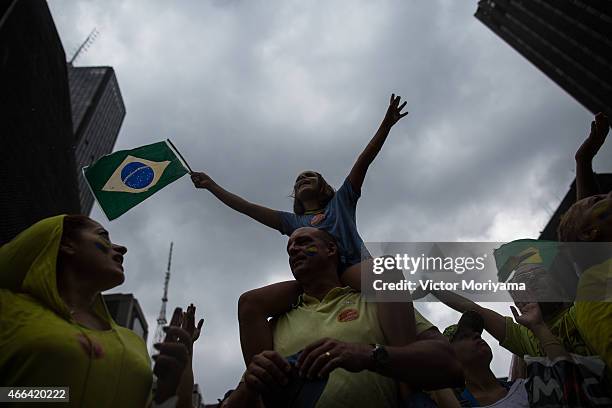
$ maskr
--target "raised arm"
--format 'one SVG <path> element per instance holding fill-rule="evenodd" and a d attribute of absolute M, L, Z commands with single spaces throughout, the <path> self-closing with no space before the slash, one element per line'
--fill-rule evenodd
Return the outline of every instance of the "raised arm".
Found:
<path fill-rule="evenodd" d="M 151 357 L 155 360 L 154 372 L 158 378 L 154 402 L 160 404 L 176 395 L 178 399 L 173 406 L 180 408 L 191 408 L 191 397 L 193 386 L 193 372 L 191 363 L 193 347 L 193 343 L 199 334 L 203 321 L 199 323 L 197 330 L 197 336 L 193 335 L 196 329 L 194 325 L 195 313 L 195 308 L 192 304 L 188 309 L 188 313 L 184 314 L 181 307 L 175 308 L 169 327 L 163 327 L 166 334 L 163 343 L 156 343 L 152 346 L 160 353 Z M 190 323 L 194 330 L 190 332 Z"/>
<path fill-rule="evenodd" d="M 405 107 L 406 102 L 399 105 L 401 97 L 392 94 L 390 100 L 389 106 L 385 116 L 378 130 L 366 147 L 357 159 L 350 172 L 348 177 L 352 187 L 356 191 L 360 191 L 369 166 L 374 160 L 381 149 L 392 127 L 409 112 L 401 113 L 401 110 Z"/>
<path fill-rule="evenodd" d="M 506 334 L 506 321 L 505 317 L 490 309 L 485 308 L 470 300 L 450 291 L 432 291 L 431 293 L 439 300 L 456 311 L 463 313 L 467 311 L 475 311 L 480 314 L 483 318 L 485 326 L 485 330 L 500 342 L 504 341 Z M 417 299 L 427 294 L 419 290 L 418 292 L 413 293 L 413 298 Z"/>
<path fill-rule="evenodd" d="M 252 203 L 224 189 L 216 183 L 206 174 L 202 172 L 193 172 L 191 178 L 195 187 L 208 190 L 227 206 L 269 227 L 280 231 L 281 227 L 281 220 L 277 211 L 269 208 Z"/>
<path fill-rule="evenodd" d="M 589 135 L 577 151 L 575 156 L 576 164 L 576 182 L 577 200 L 579 200 L 597 194 L 599 190 L 595 175 L 592 168 L 592 161 L 603 144 L 609 131 L 610 124 L 606 115 L 600 112 L 595 116 L 595 120 L 591 122 L 591 130 Z"/>
<path fill-rule="evenodd" d="M 539 341 L 540 345 L 550 360 L 553 360 L 560 357 L 571 358 L 570 355 L 561 343 L 559 339 L 554 336 L 546 324 L 543 320 L 540 308 L 538 303 L 526 303 L 521 308 L 521 314 L 520 316 L 516 308 L 511 306 L 511 310 L 517 322 L 532 331 Z"/>

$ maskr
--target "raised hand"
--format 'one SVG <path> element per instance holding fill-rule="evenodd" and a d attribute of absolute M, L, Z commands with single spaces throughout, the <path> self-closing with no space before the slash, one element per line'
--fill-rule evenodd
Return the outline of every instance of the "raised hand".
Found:
<path fill-rule="evenodd" d="M 519 315 L 517 309 L 513 306 L 510 307 L 516 321 L 520 324 L 528 328 L 533 331 L 539 326 L 543 325 L 544 323 L 540 308 L 538 303 L 534 302 L 526 303 L 520 305 L 521 314 Z"/>
<path fill-rule="evenodd" d="M 595 115 L 595 120 L 591 122 L 591 130 L 589 135 L 577 151 L 576 156 L 576 160 L 584 160 L 589 161 L 593 159 L 604 143 L 610 128 L 610 124 L 606 115 L 600 112 Z"/>
<path fill-rule="evenodd" d="M 401 97 L 394 94 L 392 94 L 390 100 L 389 106 L 383 120 L 383 125 L 389 127 L 389 128 L 396 124 L 399 120 L 408 114 L 408 112 L 401 113 L 402 109 L 405 107 L 407 102 L 404 101 L 400 106 Z"/>
<path fill-rule="evenodd" d="M 202 172 L 192 172 L 191 175 L 191 179 L 194 184 L 195 187 L 198 188 L 204 189 L 208 189 L 213 182 L 211 178 L 206 174 Z"/>
<path fill-rule="evenodd" d="M 155 400 L 158 402 L 162 402 L 176 394 L 182 376 L 189 359 L 189 350 L 191 346 L 191 339 L 188 333 L 184 330 L 177 326 L 171 325 L 163 329 L 166 331 L 166 338 L 163 343 L 158 343 L 154 344 L 154 348 L 159 351 L 159 354 L 153 356 L 155 363 L 154 372 L 158 379 Z M 174 316 L 177 316 L 176 310 Z"/>
<path fill-rule="evenodd" d="M 184 313 L 183 314 L 182 308 L 178 307 L 173 311 L 173 313 L 169 326 L 180 327 L 182 326 Z M 166 334 L 166 336 L 164 342 L 171 341 L 178 341 L 178 339 L 169 337 L 169 334 Z"/>
<path fill-rule="evenodd" d="M 181 327 L 188 333 L 190 334 L 193 344 L 199 338 L 203 324 L 204 320 L 201 318 L 196 327 L 195 322 L 195 315 L 196 307 L 191 303 L 187 310 L 183 315 L 182 323 Z"/>

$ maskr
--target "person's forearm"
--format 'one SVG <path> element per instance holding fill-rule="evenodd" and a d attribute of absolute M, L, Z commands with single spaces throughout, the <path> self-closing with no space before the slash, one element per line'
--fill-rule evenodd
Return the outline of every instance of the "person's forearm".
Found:
<path fill-rule="evenodd" d="M 418 341 L 404 347 L 387 347 L 390 362 L 384 367 L 378 367 L 374 370 L 386 376 L 405 382 L 416 388 L 435 389 L 461 386 L 463 382 L 463 375 L 461 367 L 449 344 L 439 341 Z"/>
<path fill-rule="evenodd" d="M 416 340 L 416 329 L 414 309 L 412 302 L 376 302 L 378 312 L 379 324 L 389 345 L 394 346 L 403 346 L 412 343 Z"/>
<path fill-rule="evenodd" d="M 472 310 L 476 311 L 480 306 L 474 302 L 464 297 L 452 292 L 448 291 L 431 291 L 431 295 L 432 294 L 439 300 L 445 304 L 458 312 L 463 313 Z"/>
<path fill-rule="evenodd" d="M 277 230 L 281 230 L 281 220 L 277 211 L 250 202 L 224 189 L 213 181 L 207 188 L 212 194 L 229 207 L 241 213 L 246 215 L 259 222 L 273 229 Z"/>
<path fill-rule="evenodd" d="M 487 331 L 500 342 L 504 340 L 506 334 L 505 323 L 505 319 L 503 316 L 492 310 L 482 307 L 474 302 L 455 293 L 448 291 L 432 291 L 431 293 L 443 303 L 457 311 L 463 313 L 472 310 L 478 312 L 482 317 Z"/>
<path fill-rule="evenodd" d="M 193 374 L 192 363 L 192 357 L 190 357 L 185 368 L 179 384 L 177 388 L 177 395 L 178 397 L 177 408 L 192 408 L 192 396 L 194 380 Z"/>
<path fill-rule="evenodd" d="M 253 356 L 265 350 L 273 350 L 273 338 L 272 329 L 267 317 L 279 315 L 290 310 L 292 305 L 295 304 L 302 290 L 301 286 L 296 280 L 277 283 L 249 291 L 240 296 L 238 304 L 238 312 L 240 339 L 243 356 L 247 367 Z"/>
<path fill-rule="evenodd" d="M 260 400 L 259 396 L 254 392 L 249 389 L 244 382 L 241 382 L 235 390 L 231 394 L 226 400 L 224 400 L 220 406 L 220 408 L 256 408 L 261 407 Z"/>
<path fill-rule="evenodd" d="M 362 161 L 366 166 L 372 163 L 382 148 L 390 132 L 391 127 L 383 122 L 373 137 L 363 151 L 360 156 L 359 160 Z"/>
<path fill-rule="evenodd" d="M 545 324 L 541 324 L 536 326 L 531 329 L 534 334 L 538 339 L 543 350 L 549 359 L 553 360 L 557 358 L 562 357 L 570 358 L 569 354 L 560 341 L 557 337 L 556 338 Z"/>
<path fill-rule="evenodd" d="M 592 159 L 576 156 L 576 190 L 577 200 L 579 200 L 598 194 L 599 188 L 595 174 L 592 168 Z"/>
<path fill-rule="evenodd" d="M 213 181 L 208 189 L 212 194 L 225 204 L 231 208 L 235 210 L 244 214 L 249 215 L 248 213 L 249 207 L 251 203 L 244 199 L 226 190 Z"/>

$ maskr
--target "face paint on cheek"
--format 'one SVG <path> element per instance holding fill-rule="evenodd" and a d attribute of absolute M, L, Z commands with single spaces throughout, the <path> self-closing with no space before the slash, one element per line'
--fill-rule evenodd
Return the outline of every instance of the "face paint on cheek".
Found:
<path fill-rule="evenodd" d="M 318 248 L 315 246 L 310 246 L 305 249 L 305 254 L 308 256 L 315 256 L 318 252 Z"/>
<path fill-rule="evenodd" d="M 105 254 L 109 252 L 111 248 L 110 244 L 109 244 L 105 242 L 100 242 L 98 241 L 93 244 L 96 246 L 97 250 L 98 249 L 104 253 L 106 253 Z"/>

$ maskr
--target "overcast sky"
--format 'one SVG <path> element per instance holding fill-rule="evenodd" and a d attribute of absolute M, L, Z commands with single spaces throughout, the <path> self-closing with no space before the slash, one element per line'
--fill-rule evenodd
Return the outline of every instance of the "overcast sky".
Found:
<path fill-rule="evenodd" d="M 592 115 L 474 17 L 477 1 L 191 1 L 171 2 L 136 0 L 77 1 L 53 0 L 48 1 L 68 58 L 95 26 L 100 32 L 99 38 L 74 65 L 111 65 L 115 70 L 128 112 L 114 150 L 121 150 L 171 138 L 193 168 L 208 172 L 219 184 L 249 200 L 291 212 L 292 202 L 288 197 L 297 173 L 308 168 L 319 171 L 337 188 L 381 122 L 392 91 L 407 100 L 410 114 L 396 125 L 366 179 L 358 207 L 358 228 L 365 241 L 501 241 L 537 236 L 567 190 L 574 175 L 573 154 L 588 131 Z M 291 277 L 285 248 L 287 238 L 225 207 L 208 192 L 195 189 L 186 176 L 115 221 L 109 223 L 96 205 L 91 215 L 108 228 L 114 241 L 128 246 L 125 284 L 114 291 L 135 294 L 147 316 L 150 339 L 155 331 L 170 241 L 175 241 L 168 310 L 193 302 L 206 319 L 203 335 L 195 346 L 195 377 L 209 403 L 235 386 L 243 370 L 236 314 L 237 298 L 246 290 Z M 420 304 L 418 308 L 441 329 L 456 321 L 459 315 L 439 303 Z M 491 337 L 485 337 L 494 350 L 493 368 L 497 376 L 507 376 L 510 357 Z M 596 170 L 609 171 L 610 142 L 595 161 Z M 495 304 L 495 308 L 509 315 L 508 304 Z"/>

